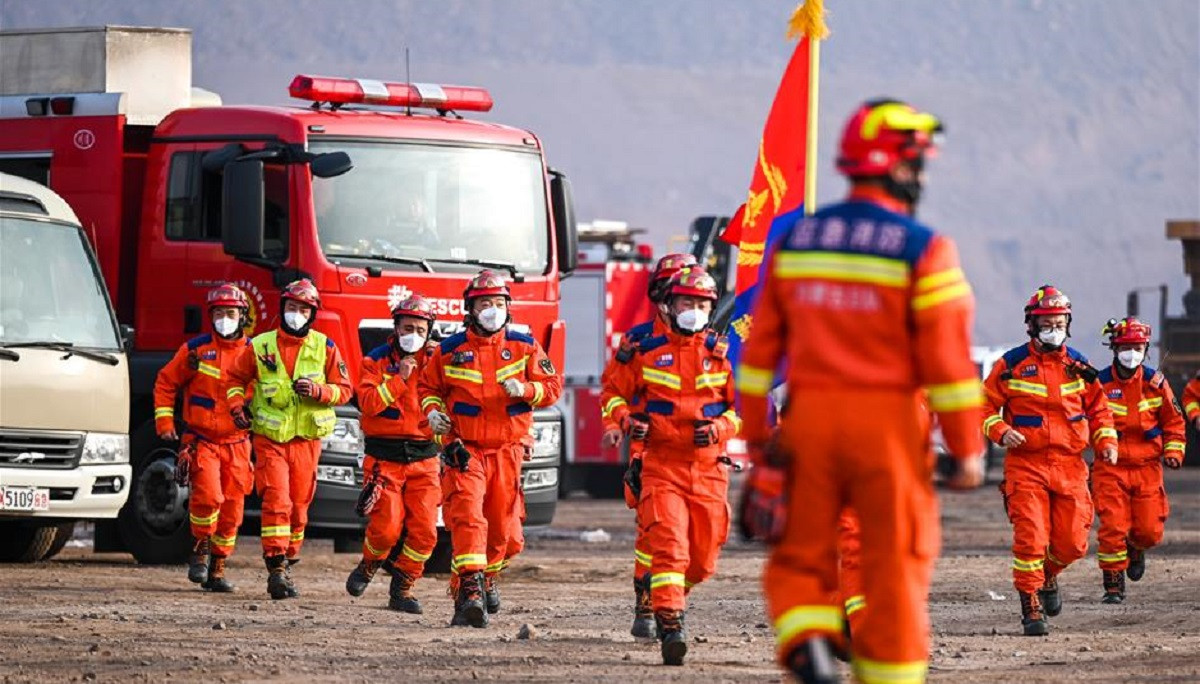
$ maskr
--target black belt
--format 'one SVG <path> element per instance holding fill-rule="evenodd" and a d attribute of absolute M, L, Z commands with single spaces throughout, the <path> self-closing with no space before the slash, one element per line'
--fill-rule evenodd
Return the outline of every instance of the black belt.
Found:
<path fill-rule="evenodd" d="M 438 454 L 439 448 L 434 442 L 427 440 L 415 440 L 381 437 L 365 437 L 365 453 L 381 461 L 395 462 L 408 464 L 433 458 Z"/>

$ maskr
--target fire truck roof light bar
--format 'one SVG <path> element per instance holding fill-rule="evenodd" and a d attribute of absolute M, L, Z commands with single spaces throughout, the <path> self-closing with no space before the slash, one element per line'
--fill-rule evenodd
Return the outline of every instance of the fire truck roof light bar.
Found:
<path fill-rule="evenodd" d="M 289 95 L 294 98 L 333 105 L 356 104 L 367 104 L 447 110 L 488 112 L 493 107 L 493 99 L 485 88 L 419 83 L 384 82 L 376 80 L 297 75 L 289 85 Z"/>

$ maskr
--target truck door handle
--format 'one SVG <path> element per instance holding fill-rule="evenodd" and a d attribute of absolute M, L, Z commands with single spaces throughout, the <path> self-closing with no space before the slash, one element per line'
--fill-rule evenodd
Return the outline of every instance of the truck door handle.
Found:
<path fill-rule="evenodd" d="M 201 307 L 197 305 L 184 305 L 184 334 L 198 334 L 201 332 L 202 324 Z"/>

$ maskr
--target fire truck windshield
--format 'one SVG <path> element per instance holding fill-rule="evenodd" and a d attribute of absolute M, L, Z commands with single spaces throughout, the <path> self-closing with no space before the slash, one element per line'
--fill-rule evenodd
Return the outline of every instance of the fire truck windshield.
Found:
<path fill-rule="evenodd" d="M 540 157 L 535 153 L 509 149 L 404 143 L 348 141 L 323 141 L 311 143 L 311 152 L 347 151 L 353 162 L 353 170 L 333 178 L 313 178 L 313 201 L 319 239 L 326 256 L 344 258 L 376 259 L 412 269 L 455 269 L 457 263 L 474 271 L 481 261 L 503 262 L 525 272 L 544 273 L 548 267 L 549 241 L 544 176 Z"/>

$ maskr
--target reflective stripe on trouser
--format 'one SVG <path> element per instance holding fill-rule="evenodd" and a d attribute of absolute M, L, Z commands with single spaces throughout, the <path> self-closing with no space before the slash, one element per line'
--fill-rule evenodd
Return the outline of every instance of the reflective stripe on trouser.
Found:
<path fill-rule="evenodd" d="M 395 566 L 411 577 L 418 578 L 423 575 L 425 562 L 430 557 L 437 541 L 437 510 L 441 500 L 441 487 L 439 479 L 439 459 L 433 458 L 409 464 L 379 461 L 368 455 L 364 460 L 363 473 L 373 472 L 377 464 L 382 478 L 383 490 L 369 517 L 364 538 L 363 555 L 368 558 L 379 559 L 387 556 L 399 539 L 403 531 L 405 535 L 401 552 L 394 562 Z"/>
<path fill-rule="evenodd" d="M 1125 570 L 1128 566 L 1128 544 L 1140 549 L 1152 548 L 1162 542 L 1166 518 L 1169 513 L 1169 505 L 1163 485 L 1162 465 L 1157 463 L 1133 467 L 1096 465 L 1093 470 L 1093 496 L 1100 523 L 1098 533 L 1098 559 L 1100 568 L 1108 570 Z"/>
<path fill-rule="evenodd" d="M 262 544 L 264 556 L 285 555 L 289 557 L 297 557 L 302 546 L 309 508 L 316 491 L 316 470 L 321 448 L 320 440 L 297 439 L 281 444 L 260 435 L 254 435 L 253 446 L 256 460 L 255 471 L 255 485 L 262 502 Z"/>
<path fill-rule="evenodd" d="M 791 396 L 781 435 L 788 452 L 804 456 L 793 460 L 789 499 L 800 509 L 789 514 L 780 542 L 772 548 L 763 576 L 768 612 L 776 627 L 779 659 L 783 661 L 802 642 L 819 634 L 841 645 L 844 599 L 840 599 L 838 566 L 839 520 L 847 506 L 856 512 L 860 529 L 862 594 L 867 606 L 853 635 L 855 657 L 876 669 L 922 667 L 928 658 L 930 635 L 927 602 L 933 566 L 940 545 L 940 528 L 927 445 L 927 419 L 918 405 L 915 393 L 857 390 L 800 391 Z"/>
<path fill-rule="evenodd" d="M 838 522 L 838 597 L 841 603 L 852 634 L 861 627 L 863 614 L 861 609 L 866 605 L 862 580 L 861 533 L 858 519 L 851 509 L 846 508 L 841 511 Z"/>
<path fill-rule="evenodd" d="M 487 449 L 466 442 L 466 447 L 471 455 L 466 473 L 448 467 L 442 475 L 443 517 L 451 535 L 453 550 L 453 568 L 456 573 L 480 572 L 519 553 L 524 543 L 521 524 L 524 514 L 524 503 L 519 491 L 523 447 L 516 445 Z"/>
<path fill-rule="evenodd" d="M 213 556 L 226 557 L 232 554 L 238 529 L 243 518 L 245 496 L 252 491 L 253 479 L 250 461 L 250 441 L 247 439 L 236 443 L 220 444 L 194 439 L 190 478 L 189 517 L 193 536 L 197 538 L 209 537 Z"/>
<path fill-rule="evenodd" d="M 1087 481 L 1087 465 L 1079 455 L 1010 453 L 1005 460 L 1005 491 L 1009 518 L 1013 528 L 1012 569 L 1014 587 L 1020 592 L 1030 593 L 1043 586 L 1047 574 L 1054 575 L 1086 554 L 1089 533 L 1093 520 L 1093 509 Z"/>
<path fill-rule="evenodd" d="M 712 576 L 715 571 L 718 555 L 728 536 L 730 518 L 726 497 L 728 486 L 728 470 L 714 459 L 706 463 L 681 458 L 676 454 L 657 455 L 651 447 L 643 460 L 641 497 L 638 508 L 638 519 L 644 528 L 642 548 L 651 555 L 651 602 L 654 610 L 681 610 L 685 608 L 687 588 Z"/>

